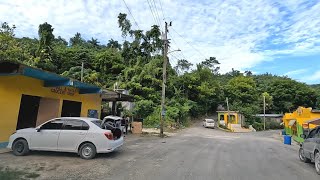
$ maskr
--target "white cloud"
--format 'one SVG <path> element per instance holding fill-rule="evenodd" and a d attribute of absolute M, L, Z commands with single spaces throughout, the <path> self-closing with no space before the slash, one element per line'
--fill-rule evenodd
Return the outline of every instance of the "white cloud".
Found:
<path fill-rule="evenodd" d="M 319 84 L 320 82 L 320 71 L 318 71 L 314 72 L 311 76 L 306 76 L 303 78 L 301 79 L 305 79 L 303 80 L 311 84 L 314 83 L 315 83 Z"/>
<path fill-rule="evenodd" d="M 169 37 L 175 40 L 171 45 L 171 49 L 179 49 L 183 50 L 174 54 L 177 58 L 186 58 L 195 64 L 210 56 L 215 56 L 221 63 L 222 72 L 228 71 L 232 68 L 243 70 L 253 67 L 264 61 L 269 61 L 280 55 L 304 55 L 320 52 L 320 1 L 299 0 L 281 1 L 272 0 L 268 1 L 262 0 L 219 0 L 187 1 L 161 0 L 164 14 L 167 21 L 173 20 L 173 26 L 169 28 Z M 76 32 L 80 32 L 86 39 L 93 37 L 97 38 L 101 42 L 105 43 L 110 39 L 122 40 L 121 33 L 117 23 L 117 17 L 120 12 L 127 13 L 132 23 L 133 28 L 137 28 L 123 1 L 113 0 L 49 0 L 45 1 L 31 0 L 27 1 L 21 0 L 0 0 L 0 16 L 2 21 L 6 21 L 17 26 L 16 35 L 37 37 L 37 29 L 39 24 L 47 21 L 55 27 L 54 34 L 68 39 L 73 36 Z M 141 29 L 147 30 L 155 23 L 147 1 L 143 0 L 125 0 Z M 158 1 L 154 1 L 158 8 L 158 13 L 162 22 L 162 12 Z M 184 37 L 182 38 L 176 34 L 172 27 Z M 190 46 L 186 41 L 191 43 L 200 53 Z"/>
<path fill-rule="evenodd" d="M 293 76 L 302 74 L 308 71 L 306 70 L 308 69 L 298 69 L 296 70 L 290 71 L 284 74 L 284 76 Z"/>

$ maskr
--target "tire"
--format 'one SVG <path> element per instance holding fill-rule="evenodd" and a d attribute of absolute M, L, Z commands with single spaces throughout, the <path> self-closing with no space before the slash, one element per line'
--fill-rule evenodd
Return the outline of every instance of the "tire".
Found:
<path fill-rule="evenodd" d="M 306 158 L 304 154 L 303 148 L 300 148 L 299 151 L 299 158 L 302 162 L 309 163 L 310 161 L 310 159 Z"/>
<path fill-rule="evenodd" d="M 23 156 L 29 153 L 30 149 L 29 151 L 29 147 L 27 141 L 24 139 L 19 139 L 15 141 L 12 146 L 12 150 L 14 155 L 19 156 Z"/>
<path fill-rule="evenodd" d="M 96 155 L 96 147 L 91 143 L 86 143 L 82 145 L 79 150 L 79 154 L 82 159 L 93 159 Z"/>
<path fill-rule="evenodd" d="M 315 155 L 315 167 L 316 171 L 320 176 L 320 154 L 318 151 Z"/>

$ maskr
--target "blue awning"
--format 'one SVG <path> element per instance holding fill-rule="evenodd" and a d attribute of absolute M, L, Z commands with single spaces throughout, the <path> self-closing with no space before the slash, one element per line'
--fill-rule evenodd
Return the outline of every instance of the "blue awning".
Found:
<path fill-rule="evenodd" d="M 85 83 L 66 77 L 53 73 L 39 69 L 24 65 L 16 63 L 10 62 L 1 62 L 0 65 L 0 75 L 4 75 L 8 76 L 13 75 L 21 75 L 25 76 L 30 77 L 44 81 L 44 87 L 54 87 L 65 86 L 74 87 L 79 89 L 79 93 L 82 94 L 99 93 L 101 92 L 101 88 L 97 86 Z"/>

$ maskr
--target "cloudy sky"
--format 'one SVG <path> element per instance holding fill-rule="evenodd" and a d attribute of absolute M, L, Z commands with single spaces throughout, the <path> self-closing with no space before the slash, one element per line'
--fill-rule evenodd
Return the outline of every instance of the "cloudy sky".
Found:
<path fill-rule="evenodd" d="M 171 41 L 171 50 L 181 48 L 182 52 L 174 52 L 170 54 L 172 63 L 176 63 L 176 59 L 185 58 L 194 63 L 199 62 L 210 56 L 215 56 L 221 63 L 221 71 L 226 72 L 234 68 L 242 71 L 250 70 L 257 74 L 269 72 L 279 75 L 286 75 L 295 79 L 309 84 L 320 83 L 320 0 L 202 0 L 79 0 L 0 0 L 0 21 L 4 21 L 17 26 L 16 34 L 19 38 L 24 36 L 37 37 L 37 30 L 40 23 L 47 22 L 53 25 L 55 35 L 70 39 L 76 32 L 80 32 L 86 40 L 92 37 L 98 38 L 101 43 L 105 43 L 112 38 L 119 41 L 123 40 L 117 22 L 117 17 L 120 12 L 127 13 L 129 18 L 132 22 L 133 28 L 147 30 L 154 24 L 161 23 L 163 28 L 164 21 L 172 21 L 172 25 L 169 29 L 169 37 Z M 124 2 L 125 2 L 131 11 L 131 16 Z M 138 24 L 134 23 L 133 17 Z"/>

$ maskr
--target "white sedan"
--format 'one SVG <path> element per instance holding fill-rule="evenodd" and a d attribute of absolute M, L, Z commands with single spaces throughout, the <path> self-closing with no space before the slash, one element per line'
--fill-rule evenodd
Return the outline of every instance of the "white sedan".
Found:
<path fill-rule="evenodd" d="M 53 119 L 35 128 L 29 128 L 17 130 L 15 133 L 10 136 L 9 141 L 8 148 L 12 149 L 13 153 L 18 156 L 22 156 L 27 154 L 31 150 L 57 151 L 78 153 L 83 159 L 91 159 L 95 157 L 96 153 L 106 153 L 111 152 L 123 145 L 124 140 L 120 129 L 115 128 L 111 128 L 106 129 L 107 127 L 103 125 L 101 120 L 93 118 L 73 117 L 62 117 Z"/>
<path fill-rule="evenodd" d="M 204 119 L 203 122 L 203 126 L 207 128 L 207 127 L 212 128 L 216 127 L 215 126 L 215 121 L 212 119 Z"/>

